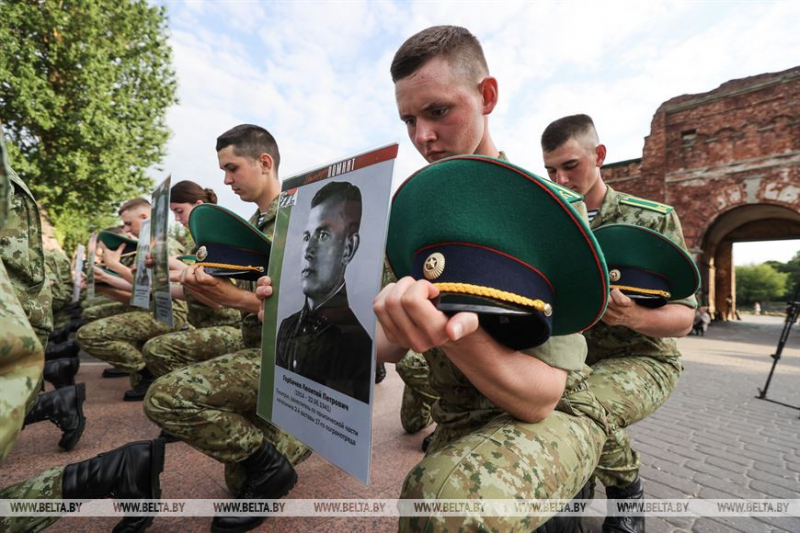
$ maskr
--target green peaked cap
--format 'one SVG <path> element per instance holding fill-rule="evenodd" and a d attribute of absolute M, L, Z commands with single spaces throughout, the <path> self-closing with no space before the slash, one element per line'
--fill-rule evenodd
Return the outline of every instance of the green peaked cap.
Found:
<path fill-rule="evenodd" d="M 625 224 L 610 224 L 597 228 L 594 232 L 606 258 L 610 274 L 611 288 L 618 288 L 644 305 L 655 306 L 662 305 L 671 300 L 682 299 L 693 295 L 700 287 L 700 277 L 698 269 L 692 258 L 684 249 L 667 237 L 656 231 L 640 226 Z M 652 304 L 645 303 L 648 298 L 655 300 Z"/>
<path fill-rule="evenodd" d="M 205 271 L 211 275 L 231 277 L 248 280 L 255 280 L 266 273 L 268 267 L 271 248 L 271 240 L 254 226 L 235 213 L 216 204 L 204 203 L 193 208 L 189 218 L 189 228 L 197 247 L 194 254 L 197 265 L 205 266 Z"/>
<path fill-rule="evenodd" d="M 115 233 L 107 231 L 102 231 L 98 234 L 98 238 L 109 250 L 117 250 L 120 246 L 124 246 L 123 253 L 126 254 L 131 253 L 136 251 L 138 244 L 138 239 L 133 239 L 125 235 Z"/>
<path fill-rule="evenodd" d="M 479 287 L 471 294 L 493 300 L 499 293 L 501 305 L 515 303 L 512 307 L 547 316 L 551 330 L 546 334 L 563 335 L 588 329 L 601 317 L 606 308 L 609 288 L 605 261 L 593 234 L 585 220 L 570 203 L 583 198 L 579 195 L 505 161 L 481 156 L 456 156 L 431 164 L 408 178 L 395 193 L 388 232 L 387 255 L 389 263 L 398 277 L 409 276 L 428 279 L 440 288 L 442 301 L 463 298 L 464 294 L 448 294 L 448 288 Z M 550 309 L 532 308 L 526 302 L 520 306 L 507 298 L 508 294 L 522 296 L 526 300 L 543 301 Z"/>

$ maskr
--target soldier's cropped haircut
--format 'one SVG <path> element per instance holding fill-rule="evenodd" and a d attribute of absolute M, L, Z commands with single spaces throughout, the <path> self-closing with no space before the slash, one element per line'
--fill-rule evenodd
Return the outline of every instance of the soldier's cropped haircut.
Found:
<path fill-rule="evenodd" d="M 434 26 L 421 31 L 407 39 L 397 51 L 392 62 L 390 70 L 393 82 L 410 76 L 431 59 L 439 57 L 444 58 L 456 73 L 476 82 L 489 75 L 489 69 L 479 40 L 465 28 L 456 26 Z"/>
<path fill-rule="evenodd" d="M 595 126 L 591 117 L 585 114 L 577 114 L 558 119 L 547 126 L 542 135 L 541 140 L 541 145 L 544 152 L 551 152 L 555 150 L 571 139 L 581 137 L 587 134 L 592 134 L 595 144 L 598 139 Z"/>
<path fill-rule="evenodd" d="M 337 205 L 340 203 L 344 204 L 343 215 L 347 220 L 348 235 L 359 231 L 362 214 L 362 198 L 360 190 L 358 187 L 348 182 L 331 182 L 318 190 L 312 199 L 311 204 L 311 209 L 324 202 L 330 200 L 335 201 Z"/>
<path fill-rule="evenodd" d="M 218 137 L 216 143 L 216 152 L 232 145 L 234 154 L 240 157 L 248 157 L 256 160 L 260 157 L 262 153 L 267 153 L 273 158 L 276 172 L 280 162 L 280 155 L 277 143 L 274 137 L 265 129 L 259 126 L 248 124 L 241 124 L 227 131 Z"/>
<path fill-rule="evenodd" d="M 149 209 L 151 205 L 149 201 L 143 198 L 135 198 L 125 202 L 118 210 L 118 215 L 122 215 L 122 213 L 129 210 L 138 208 L 145 207 Z"/>

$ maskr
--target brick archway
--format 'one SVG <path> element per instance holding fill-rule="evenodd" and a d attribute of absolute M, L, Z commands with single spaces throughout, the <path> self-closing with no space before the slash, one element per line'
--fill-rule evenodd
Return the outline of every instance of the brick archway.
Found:
<path fill-rule="evenodd" d="M 655 113 L 651 123 L 651 133 L 646 137 L 642 158 L 605 165 L 602 170 L 605 181 L 617 190 L 672 205 L 681 219 L 687 246 L 698 263 L 703 279 L 702 299 L 715 311 L 725 311 L 728 296 L 735 300 L 735 282 L 732 264 L 732 246 L 733 242 L 800 238 L 800 66 L 782 72 L 765 74 L 729 81 L 710 92 L 673 98 L 662 104 Z"/>
<path fill-rule="evenodd" d="M 737 242 L 800 239 L 800 212 L 790 207 L 773 204 L 751 204 L 736 207 L 721 213 L 710 223 L 702 237 L 701 252 L 695 256 L 703 279 L 702 297 L 713 317 L 718 313 L 722 317 L 736 309 L 736 285 L 733 252 L 733 244 Z M 732 305 L 728 306 L 728 298 L 731 298 Z M 753 258 L 753 262 L 762 262 L 757 258 Z"/>

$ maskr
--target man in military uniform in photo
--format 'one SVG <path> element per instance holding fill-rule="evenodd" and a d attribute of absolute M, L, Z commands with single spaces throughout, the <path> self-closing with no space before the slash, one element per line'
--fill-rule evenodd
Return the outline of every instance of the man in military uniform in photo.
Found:
<path fill-rule="evenodd" d="M 182 329 L 186 321 L 188 311 L 185 301 L 173 300 L 173 326 L 171 327 L 155 319 L 153 313 L 155 300 L 151 297 L 151 311 L 133 311 L 97 320 L 85 325 L 79 329 L 76 338 L 81 348 L 89 354 L 112 364 L 119 369 L 129 373 L 132 389 L 126 392 L 123 399 L 127 401 L 141 401 L 154 378 L 146 365 L 141 351 L 145 342 L 159 335 Z M 150 204 L 146 199 L 138 198 L 127 202 L 118 210 L 123 223 L 123 227 L 138 239 L 142 221 L 148 218 L 150 213 Z M 123 249 L 120 245 L 115 251 L 107 247 L 104 256 L 105 266 L 121 276 L 130 284 L 133 280 L 132 269 L 121 263 L 120 258 Z M 177 255 L 183 252 L 182 246 L 175 239 L 169 238 L 168 247 L 171 255 Z M 96 271 L 100 280 L 109 275 Z"/>
<path fill-rule="evenodd" d="M 223 276 L 210 276 L 203 264 L 212 260 L 210 248 L 203 259 L 198 248 L 198 262 L 182 271 L 180 282 L 202 302 L 236 308 L 242 311 L 242 338 L 245 349 L 181 368 L 157 379 L 148 392 L 144 405 L 146 415 L 165 431 L 226 465 L 226 480 L 232 493 L 241 499 L 279 498 L 289 492 L 296 482 L 297 477 L 293 467 L 310 455 L 310 450 L 297 440 L 256 415 L 261 359 L 261 326 L 257 317 L 261 304 L 254 292 L 256 282 L 237 282 L 236 286 Z M 245 201 L 256 203 L 258 209 L 249 222 L 265 240 L 272 237 L 280 189 L 278 174 L 280 159 L 277 143 L 271 134 L 259 126 L 239 125 L 221 135 L 216 146 L 220 167 L 225 172 L 225 182 Z M 264 521 L 264 517 L 239 516 L 235 517 L 215 517 L 211 528 L 216 531 L 244 531 L 255 527 Z M 205 244 L 192 226 L 192 233 L 201 247 Z M 195 209 L 220 210 L 216 206 L 204 205 Z M 252 230 L 243 229 L 243 235 L 252 235 Z M 239 248 L 231 244 L 230 253 Z M 193 213 L 190 228 L 197 213 Z M 212 261 L 220 264 L 232 261 Z"/>
<path fill-rule="evenodd" d="M 640 457 L 631 447 L 625 428 L 651 414 L 664 403 L 677 384 L 682 368 L 675 337 L 685 336 L 691 329 L 697 303 L 693 293 L 657 308 L 640 305 L 645 300 L 629 298 L 621 289 L 612 289 L 608 308 L 600 323 L 584 333 L 589 349 L 587 360 L 593 371 L 587 383 L 609 414 L 612 433 L 605 446 L 595 474 L 605 486 L 608 497 L 614 499 L 642 499 L 643 492 L 639 471 Z M 685 250 L 685 244 L 679 219 L 672 207 L 619 192 L 607 185 L 603 180 L 600 169 L 606 157 L 606 147 L 600 144 L 592 119 L 586 115 L 575 115 L 562 118 L 550 124 L 543 133 L 541 141 L 546 169 L 552 180 L 583 195 L 593 229 L 616 223 L 634 224 L 660 233 Z M 606 518 L 603 531 L 635 532 L 644 530 L 644 517 L 619 516 Z M 611 282 L 626 286 L 626 278 Z"/>
<path fill-rule="evenodd" d="M 300 273 L 305 302 L 302 309 L 282 321 L 277 334 L 276 357 L 277 365 L 368 404 L 371 376 L 372 340 L 349 306 L 345 278 L 346 268 L 357 252 L 360 240 L 359 232 L 362 210 L 362 200 L 360 190 L 349 182 L 331 182 L 319 189 L 311 200 L 311 209 L 303 236 L 303 265 Z"/>

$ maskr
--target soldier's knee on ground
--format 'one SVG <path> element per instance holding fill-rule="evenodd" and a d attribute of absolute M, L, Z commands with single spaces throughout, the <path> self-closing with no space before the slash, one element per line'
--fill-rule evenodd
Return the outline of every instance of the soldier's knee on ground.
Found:
<path fill-rule="evenodd" d="M 401 424 L 405 431 L 410 434 L 414 434 L 432 424 L 433 420 L 430 412 L 431 406 L 418 394 L 410 387 L 407 384 L 404 388 L 400 412 Z"/>
<path fill-rule="evenodd" d="M 169 422 L 175 418 L 180 408 L 180 404 L 176 390 L 178 389 L 177 382 L 170 373 L 155 380 L 149 388 L 144 399 L 143 404 L 144 413 L 150 420 L 168 431 Z"/>

